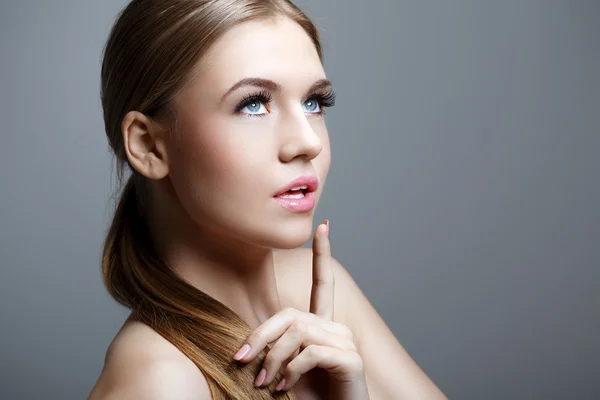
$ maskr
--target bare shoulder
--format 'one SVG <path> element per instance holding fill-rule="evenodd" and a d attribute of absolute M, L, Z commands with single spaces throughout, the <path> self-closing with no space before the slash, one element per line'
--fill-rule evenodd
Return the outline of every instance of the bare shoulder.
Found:
<path fill-rule="evenodd" d="M 290 306 L 302 311 L 308 312 L 310 307 L 310 301 L 312 281 L 312 248 L 298 248 L 289 250 L 278 250 L 274 251 L 274 260 L 279 292 L 283 302 L 285 302 L 284 306 Z M 352 329 L 352 322 L 348 317 L 346 303 L 345 299 L 348 294 L 348 290 L 354 283 L 351 276 L 339 261 L 332 257 L 332 266 L 334 274 L 335 284 L 334 317 L 335 321 L 346 325 Z"/>
<path fill-rule="evenodd" d="M 172 344 L 146 325 L 138 321 L 127 320 L 110 345 L 107 351 L 103 370 L 88 399 L 97 400 L 145 399 L 150 400 L 175 399 L 211 399 L 210 391 L 204 376 L 194 363 L 190 360 Z"/>

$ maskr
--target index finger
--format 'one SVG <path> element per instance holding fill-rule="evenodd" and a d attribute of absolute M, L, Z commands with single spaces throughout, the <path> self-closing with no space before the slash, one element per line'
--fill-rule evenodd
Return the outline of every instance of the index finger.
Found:
<path fill-rule="evenodd" d="M 329 222 L 327 219 L 324 224 L 320 224 L 317 228 L 314 235 L 312 249 L 313 253 L 312 270 L 312 283 L 310 303 L 310 312 L 315 314 L 327 320 L 333 320 L 334 306 L 334 290 L 335 284 L 332 266 L 331 265 L 331 253 L 330 244 L 328 236 L 329 226 Z"/>

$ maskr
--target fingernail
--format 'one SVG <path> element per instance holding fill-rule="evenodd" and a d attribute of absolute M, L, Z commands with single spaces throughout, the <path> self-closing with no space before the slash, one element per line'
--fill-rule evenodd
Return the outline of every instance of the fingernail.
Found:
<path fill-rule="evenodd" d="M 250 347 L 248 344 L 244 344 L 234 356 L 234 359 L 239 361 L 240 360 L 250 351 Z"/>
<path fill-rule="evenodd" d="M 276 388 L 277 391 L 281 391 L 285 385 L 286 381 L 284 377 L 279 383 Z"/>
<path fill-rule="evenodd" d="M 325 223 L 326 227 L 326 232 L 325 232 L 327 237 L 328 237 L 329 231 L 329 221 L 327 218 L 324 223 Z"/>
<path fill-rule="evenodd" d="M 264 381 L 266 377 L 266 371 L 263 367 L 257 376 L 255 382 L 255 386 L 261 386 Z"/>

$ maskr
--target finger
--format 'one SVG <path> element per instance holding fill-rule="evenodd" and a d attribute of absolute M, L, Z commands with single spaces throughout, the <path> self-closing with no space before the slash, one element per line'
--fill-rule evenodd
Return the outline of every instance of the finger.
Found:
<path fill-rule="evenodd" d="M 331 256 L 330 243 L 328 238 L 329 222 L 327 219 L 325 224 L 320 224 L 317 228 L 314 235 L 312 248 L 313 254 L 312 285 L 310 303 L 310 312 L 315 314 L 327 320 L 333 320 L 334 304 L 334 290 L 335 284 L 333 272 L 331 265 Z"/>
<path fill-rule="evenodd" d="M 276 388 L 278 390 L 288 390 L 295 385 L 302 375 L 315 368 L 322 368 L 326 370 L 334 380 L 346 382 L 351 382 L 357 379 L 363 371 L 362 360 L 358 353 L 346 351 L 332 347 L 316 345 L 309 345 L 300 354 L 289 363 L 282 379 Z M 280 386 L 284 379 L 283 387 Z"/>
<path fill-rule="evenodd" d="M 321 326 L 307 323 L 302 321 L 296 320 L 271 348 L 267 354 L 263 363 L 263 367 L 266 371 L 266 376 L 261 386 L 267 386 L 272 382 L 284 361 L 290 359 L 296 352 L 299 348 L 301 350 L 310 345 L 315 344 L 351 351 L 356 350 L 354 343 L 341 336 L 333 334 L 325 329 Z"/>
<path fill-rule="evenodd" d="M 325 329 L 340 336 L 345 337 L 343 329 L 338 326 L 339 324 L 332 321 L 328 321 L 314 314 L 303 312 L 290 307 L 281 310 L 252 331 L 245 343 L 233 357 L 236 360 L 243 362 L 249 362 L 259 354 L 268 344 L 273 343 L 280 338 L 294 321 L 299 320 L 308 323 L 321 325 Z"/>
<path fill-rule="evenodd" d="M 234 356 L 234 359 L 243 362 L 249 362 L 267 346 L 267 344 L 271 343 L 278 339 L 288 328 L 295 320 L 301 317 L 301 312 L 292 308 L 285 308 L 274 315 L 255 329 L 248 337 L 245 343 Z"/>
<path fill-rule="evenodd" d="M 322 324 L 322 327 L 326 330 L 351 342 L 354 344 L 355 342 L 355 336 L 354 331 L 347 326 L 336 322 L 331 321 L 331 322 L 326 324 Z"/>
<path fill-rule="evenodd" d="M 284 361 L 278 371 L 279 377 L 280 375 L 279 382 L 283 377 L 284 375 L 288 365 L 292 360 L 298 356 L 302 349 L 297 349 L 294 353 L 294 354 Z M 274 379 L 278 378 L 277 377 L 277 374 L 276 374 Z"/>

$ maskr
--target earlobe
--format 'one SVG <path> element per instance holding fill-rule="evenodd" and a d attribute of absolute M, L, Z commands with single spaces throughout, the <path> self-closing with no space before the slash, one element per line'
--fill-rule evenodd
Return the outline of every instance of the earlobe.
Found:
<path fill-rule="evenodd" d="M 123 137 L 125 153 L 132 167 L 144 176 L 150 179 L 157 180 L 164 178 L 168 173 L 168 164 L 166 148 L 164 141 L 164 137 L 160 128 L 157 124 L 144 114 L 137 111 L 129 111 L 123 119 L 121 129 Z"/>

